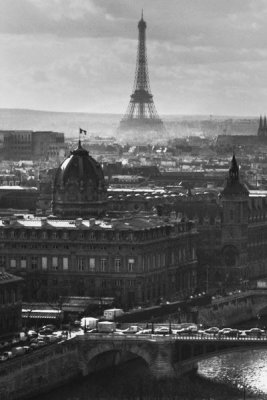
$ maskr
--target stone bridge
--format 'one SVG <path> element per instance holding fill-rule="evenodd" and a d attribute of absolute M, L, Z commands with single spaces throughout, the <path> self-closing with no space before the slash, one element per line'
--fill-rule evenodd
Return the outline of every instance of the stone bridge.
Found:
<path fill-rule="evenodd" d="M 191 369 L 196 367 L 196 363 L 201 360 L 224 353 L 236 351 L 243 351 L 252 349 L 267 348 L 267 336 L 261 337 L 238 337 L 240 338 L 209 336 L 204 338 L 201 334 L 187 335 L 189 336 L 169 335 L 165 336 L 157 335 L 122 335 L 118 336 L 114 335 L 92 334 L 89 333 L 79 337 L 80 367 L 84 376 L 92 372 L 111 365 L 115 365 L 126 361 L 132 358 L 140 357 L 145 361 L 152 374 L 157 378 L 166 377 L 178 376 Z"/>
<path fill-rule="evenodd" d="M 180 336 L 173 334 L 165 336 L 155 335 L 132 335 L 96 334 L 89 333 L 80 335 L 59 343 L 55 343 L 35 351 L 29 354 L 9 360 L 0 364 L 0 400 L 16 400 L 26 399 L 32 396 L 37 396 L 42 393 L 64 384 L 79 376 L 85 376 L 93 372 L 125 362 L 131 359 L 139 357 L 144 360 L 153 375 L 158 378 L 167 377 L 177 377 L 187 371 L 197 367 L 197 362 L 203 359 L 228 352 L 256 349 L 267 349 L 267 336 L 261 337 L 244 337 L 240 338 L 210 336 L 204 337 L 199 334 L 184 336 Z"/>

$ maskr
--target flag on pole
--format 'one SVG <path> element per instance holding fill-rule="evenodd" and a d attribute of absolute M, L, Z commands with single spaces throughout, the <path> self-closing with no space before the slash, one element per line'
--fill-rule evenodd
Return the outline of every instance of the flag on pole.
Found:
<path fill-rule="evenodd" d="M 79 133 L 82 134 L 86 135 L 87 133 L 87 131 L 83 129 L 79 128 Z"/>

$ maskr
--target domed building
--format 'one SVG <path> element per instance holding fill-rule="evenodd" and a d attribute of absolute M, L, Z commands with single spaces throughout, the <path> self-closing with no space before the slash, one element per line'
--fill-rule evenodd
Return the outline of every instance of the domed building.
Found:
<path fill-rule="evenodd" d="M 57 170 L 54 182 L 52 208 L 53 214 L 61 218 L 77 218 L 100 217 L 105 214 L 107 203 L 107 190 L 102 169 L 100 164 L 90 156 L 88 151 L 82 147 L 79 139 L 78 148 L 71 152 L 68 158 L 64 160 Z"/>

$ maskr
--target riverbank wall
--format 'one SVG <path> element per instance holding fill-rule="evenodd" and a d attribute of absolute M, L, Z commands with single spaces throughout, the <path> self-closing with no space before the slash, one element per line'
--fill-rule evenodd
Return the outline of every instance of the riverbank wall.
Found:
<path fill-rule="evenodd" d="M 54 388 L 62 385 L 79 376 L 79 357 L 77 347 L 71 341 L 67 342 L 51 345 L 31 353 L 1 364 L 0 367 L 0 400 L 20 400 L 27 399 L 45 393 Z"/>

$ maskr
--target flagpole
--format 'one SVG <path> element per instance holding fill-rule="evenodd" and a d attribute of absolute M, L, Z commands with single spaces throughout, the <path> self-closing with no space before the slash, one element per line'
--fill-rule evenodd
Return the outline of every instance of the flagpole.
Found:
<path fill-rule="evenodd" d="M 79 142 L 79 147 L 81 147 L 81 128 L 79 128 L 79 141 L 78 144 Z"/>

